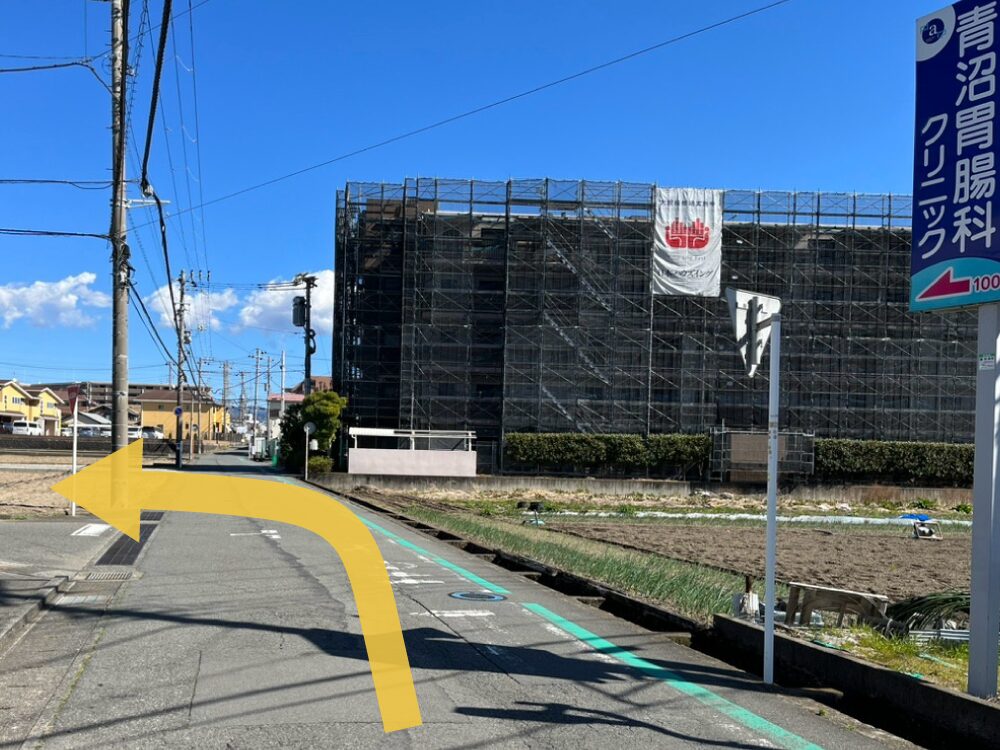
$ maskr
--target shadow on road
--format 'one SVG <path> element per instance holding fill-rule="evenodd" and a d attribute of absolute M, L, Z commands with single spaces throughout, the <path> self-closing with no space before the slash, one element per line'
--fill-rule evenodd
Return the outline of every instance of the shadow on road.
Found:
<path fill-rule="evenodd" d="M 433 627 L 421 627 L 403 631 L 411 667 L 418 670 L 480 672 L 569 681 L 590 686 L 628 681 L 638 683 L 636 690 L 657 684 L 659 680 L 644 676 L 622 663 L 593 659 L 593 652 L 581 644 L 579 655 L 565 656 L 549 650 L 550 643 L 539 643 L 532 646 L 508 646 L 468 641 L 449 631 Z M 49 608 L 75 617 L 146 621 L 237 630 L 271 632 L 300 638 L 326 654 L 367 661 L 367 652 L 362 635 L 318 628 L 308 628 L 126 608 L 107 610 L 69 605 L 52 604 Z M 601 724 L 647 730 L 712 746 L 739 748 L 753 747 L 741 743 L 717 741 L 686 735 L 624 715 L 595 709 L 583 709 L 566 704 L 520 702 L 516 708 L 455 707 L 454 712 L 462 715 L 551 724 Z M 644 659 L 668 671 L 666 676 L 714 687 L 756 691 L 761 688 L 757 682 L 738 670 L 703 665 Z M 155 716 L 175 710 L 169 707 L 137 715 L 112 719 L 53 733 L 47 736 L 99 728 Z M 248 695 L 271 693 L 317 682 L 311 681 L 255 690 L 195 703 L 199 705 L 229 701 Z M 31 594 L 0 590 L 0 606 L 31 599 Z M 331 682 L 356 675 L 351 674 L 318 680 Z M 633 711 L 637 705 L 622 699 Z"/>

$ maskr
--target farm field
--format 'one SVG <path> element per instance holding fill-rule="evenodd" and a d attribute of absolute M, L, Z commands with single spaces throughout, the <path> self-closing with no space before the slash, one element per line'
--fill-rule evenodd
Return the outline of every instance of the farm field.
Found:
<path fill-rule="evenodd" d="M 540 516 L 545 525 L 541 529 L 554 536 L 574 537 L 762 579 L 764 570 L 765 530 L 763 522 L 726 520 L 727 512 L 763 512 L 762 499 L 735 498 L 724 506 L 715 501 L 708 509 L 700 499 L 674 498 L 652 502 L 645 498 L 635 505 L 620 497 L 614 499 L 566 496 L 547 496 Z M 794 581 L 883 594 L 893 600 L 969 586 L 971 542 L 970 528 L 966 526 L 944 526 L 941 540 L 915 540 L 908 526 L 859 526 L 834 523 L 782 524 L 778 528 L 778 579 L 784 582 Z M 359 488 L 354 494 L 402 512 L 417 509 L 483 519 L 516 529 L 527 518 L 516 502 L 535 501 L 536 497 L 474 497 L 443 493 L 405 494 Z M 780 508 L 780 513 L 790 515 L 834 514 L 891 518 L 909 510 L 934 514 L 933 510 L 863 506 L 846 512 L 821 504 Z M 708 510 L 718 518 L 690 520 L 637 517 L 636 512 L 652 511 L 679 512 Z M 618 515 L 599 517 L 591 515 L 559 515 L 566 510 L 584 514 L 596 511 L 620 511 Z"/>

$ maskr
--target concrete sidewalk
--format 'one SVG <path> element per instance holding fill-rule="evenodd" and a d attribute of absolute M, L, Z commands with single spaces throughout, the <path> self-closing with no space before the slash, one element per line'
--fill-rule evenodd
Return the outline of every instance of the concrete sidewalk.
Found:
<path fill-rule="evenodd" d="M 116 532 L 89 516 L 46 520 L 0 521 L 0 601 L 0 655 L 12 645 L 24 631 L 56 597 L 71 578 L 88 564 L 116 536 Z"/>

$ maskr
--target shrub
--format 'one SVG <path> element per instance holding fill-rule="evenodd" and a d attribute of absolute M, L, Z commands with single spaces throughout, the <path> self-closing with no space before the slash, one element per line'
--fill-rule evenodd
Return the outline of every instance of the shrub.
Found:
<path fill-rule="evenodd" d="M 955 506 L 954 510 L 959 513 L 967 514 L 971 514 L 973 510 L 972 504 L 968 503 L 960 503 Z"/>
<path fill-rule="evenodd" d="M 530 433 L 511 433 L 506 436 L 505 457 L 510 462 L 544 470 L 582 470 L 599 472 L 609 469 L 619 473 L 637 474 L 675 470 L 702 473 L 707 466 L 711 451 L 710 436 L 674 434 L 645 436 L 628 434 Z"/>
<path fill-rule="evenodd" d="M 842 482 L 881 481 L 917 485 L 930 485 L 971 486 L 975 448 L 971 445 L 931 443 L 850 440 L 844 439 L 816 439 L 815 444 L 815 475 L 817 480 Z"/>
<path fill-rule="evenodd" d="M 914 504 L 914 508 L 925 510 L 935 510 L 937 507 L 937 500 L 930 498 L 918 498 Z"/>
<path fill-rule="evenodd" d="M 308 462 L 308 466 L 310 475 L 316 474 L 329 473 L 332 468 L 332 460 L 326 456 L 311 456 Z"/>

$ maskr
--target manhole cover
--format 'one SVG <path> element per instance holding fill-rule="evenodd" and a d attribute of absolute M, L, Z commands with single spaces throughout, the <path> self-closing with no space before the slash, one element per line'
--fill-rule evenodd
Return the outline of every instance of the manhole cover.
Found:
<path fill-rule="evenodd" d="M 498 594 L 480 591 L 474 591 L 472 592 L 456 592 L 449 594 L 450 597 L 462 600 L 488 602 L 504 601 L 506 597 Z"/>

